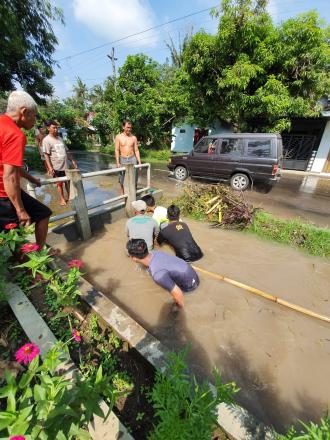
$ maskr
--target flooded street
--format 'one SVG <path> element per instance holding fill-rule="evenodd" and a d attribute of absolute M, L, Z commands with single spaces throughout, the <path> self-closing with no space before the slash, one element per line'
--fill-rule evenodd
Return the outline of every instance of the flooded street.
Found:
<path fill-rule="evenodd" d="M 251 203 L 283 218 L 299 217 L 305 221 L 311 222 L 319 226 L 330 227 L 330 179 L 323 179 L 313 176 L 298 176 L 285 174 L 277 185 L 267 194 L 262 194 L 254 189 L 244 192 L 244 197 Z M 118 176 L 100 176 L 83 180 L 87 200 L 87 204 L 96 202 L 119 195 Z M 167 200 L 179 195 L 187 183 L 201 183 L 199 180 L 180 182 L 170 177 L 165 163 L 158 164 L 154 163 L 152 167 L 151 181 L 153 187 L 162 189 Z M 78 164 L 82 172 L 91 172 L 114 167 L 114 159 L 111 155 L 97 153 L 75 152 Z M 59 206 L 57 192 L 55 186 L 37 188 L 37 194 L 41 201 L 47 204 L 57 214 L 64 212 L 68 208 Z M 145 171 L 143 171 L 141 185 L 145 183 Z"/>
<path fill-rule="evenodd" d="M 197 291 L 186 296 L 185 309 L 179 312 L 173 311 L 171 296 L 154 283 L 148 274 L 129 259 L 125 252 L 126 237 L 124 231 L 126 218 L 107 225 L 88 242 L 66 243 L 57 235 L 50 235 L 50 243 L 60 248 L 64 259 L 77 258 L 83 259 L 86 278 L 171 349 L 178 349 L 190 343 L 189 365 L 198 376 L 211 377 L 211 370 L 215 366 L 219 369 L 225 381 L 236 381 L 241 390 L 236 400 L 266 424 L 270 424 L 280 431 L 297 420 L 318 420 L 330 405 L 330 324 L 308 317 L 256 296 L 234 286 L 200 275 L 201 283 Z M 294 249 L 264 241 L 248 233 L 210 229 L 207 224 L 188 220 L 194 236 L 206 255 L 196 265 L 254 287 L 324 315 L 330 316 L 330 260 L 305 255 Z M 322 226 L 329 225 L 330 207 L 330 180 L 285 176 L 272 192 L 264 195 L 251 190 L 245 194 L 248 200 L 282 217 L 299 216 Z M 84 181 L 87 203 L 119 194 L 118 177 L 102 177 Z M 163 189 L 167 200 L 180 194 L 185 184 L 169 179 L 164 165 L 154 165 L 152 171 L 152 186 Z M 108 158 L 76 153 L 82 172 L 109 167 Z M 56 189 L 47 189 L 42 195 L 58 211 Z"/>

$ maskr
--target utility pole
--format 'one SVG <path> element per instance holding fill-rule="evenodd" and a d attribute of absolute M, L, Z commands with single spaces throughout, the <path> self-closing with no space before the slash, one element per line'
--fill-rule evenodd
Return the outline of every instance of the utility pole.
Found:
<path fill-rule="evenodd" d="M 111 60 L 112 64 L 113 74 L 114 86 L 116 92 L 116 68 L 115 63 L 118 59 L 119 58 L 115 58 L 115 49 L 113 46 L 112 49 L 111 54 L 108 54 L 107 57 Z"/>

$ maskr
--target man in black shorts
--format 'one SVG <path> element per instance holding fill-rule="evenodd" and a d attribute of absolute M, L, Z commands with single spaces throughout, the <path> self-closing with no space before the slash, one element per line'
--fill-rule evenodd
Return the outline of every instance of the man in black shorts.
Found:
<path fill-rule="evenodd" d="M 77 164 L 74 158 L 64 143 L 62 138 L 58 134 L 58 125 L 55 121 L 49 120 L 44 123 L 48 129 L 48 135 L 42 140 L 42 147 L 48 170 L 53 177 L 65 177 L 65 171 L 68 167 L 68 159 L 72 162 L 73 167 L 77 169 Z M 69 182 L 65 182 L 67 197 L 64 196 L 63 186 L 63 182 L 58 182 L 57 186 L 60 197 L 60 203 L 62 206 L 66 205 L 69 199 Z"/>
<path fill-rule="evenodd" d="M 189 262 L 197 261 L 203 257 L 202 251 L 193 238 L 189 228 L 186 223 L 180 221 L 180 210 L 178 206 L 174 205 L 170 205 L 167 210 L 167 215 L 169 223 L 165 228 L 161 229 L 160 233 L 158 234 L 157 241 L 159 245 L 166 243 L 173 247 L 177 257 L 181 258 L 186 261 Z"/>
<path fill-rule="evenodd" d="M 35 229 L 36 243 L 41 247 L 45 244 L 48 228 L 48 224 L 51 213 L 50 209 L 21 190 L 20 183 L 21 176 L 36 185 L 40 187 L 40 180 L 32 176 L 22 169 L 24 152 L 26 143 L 26 138 L 20 128 L 31 129 L 35 124 L 37 109 L 37 105 L 31 96 L 25 92 L 21 91 L 16 91 L 11 93 L 8 99 L 7 109 L 6 113 L 0 116 L 0 230 L 3 230 L 8 223 L 15 223 L 27 226 L 35 222 Z"/>

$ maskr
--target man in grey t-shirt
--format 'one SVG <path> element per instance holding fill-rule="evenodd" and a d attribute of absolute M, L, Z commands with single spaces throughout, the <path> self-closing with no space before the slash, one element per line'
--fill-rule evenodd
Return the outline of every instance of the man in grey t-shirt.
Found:
<path fill-rule="evenodd" d="M 141 239 L 132 239 L 128 241 L 126 248 L 129 254 L 134 261 L 143 265 L 148 268 L 148 270 L 154 281 L 165 289 L 170 292 L 176 304 L 180 307 L 184 307 L 184 297 L 183 292 L 188 292 L 196 289 L 199 284 L 199 277 L 193 268 L 186 262 L 179 258 L 160 251 L 149 252 L 145 241 Z"/>
<path fill-rule="evenodd" d="M 151 217 L 146 214 L 147 207 L 146 203 L 142 200 L 132 201 L 132 206 L 134 209 L 136 215 L 128 220 L 126 224 L 126 232 L 127 236 L 131 239 L 143 239 L 147 244 L 149 250 L 153 250 L 154 240 L 157 236 L 159 232 L 159 227 L 156 221 Z"/>
<path fill-rule="evenodd" d="M 53 177 L 65 177 L 65 171 L 68 167 L 68 159 L 72 162 L 73 167 L 77 169 L 77 164 L 74 158 L 64 143 L 61 137 L 58 136 L 58 124 L 54 121 L 46 121 L 45 125 L 47 126 L 49 134 L 42 140 L 42 147 L 48 169 L 50 173 Z M 69 182 L 65 182 L 67 197 L 65 199 L 63 188 L 63 182 L 59 182 L 57 185 L 60 198 L 60 203 L 62 206 L 67 204 L 69 197 Z"/>

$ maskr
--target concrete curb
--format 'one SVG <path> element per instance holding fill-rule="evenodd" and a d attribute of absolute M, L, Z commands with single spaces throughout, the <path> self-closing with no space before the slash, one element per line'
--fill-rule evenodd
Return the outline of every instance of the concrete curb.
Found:
<path fill-rule="evenodd" d="M 56 338 L 30 301 L 18 286 L 9 282 L 7 294 L 8 298 L 8 302 L 21 326 L 28 337 L 30 341 L 38 345 L 40 349 L 41 356 L 45 356 L 50 349 L 56 344 L 57 340 Z M 134 440 L 127 430 L 114 413 L 112 411 L 105 422 L 101 418 L 95 415 L 93 420 L 88 427 L 93 440 L 119 440 Z M 70 358 L 60 368 L 65 371 L 65 376 L 71 379 L 74 376 L 79 376 L 79 371 L 72 362 Z M 108 404 L 101 400 L 101 408 L 106 415 L 109 410 Z"/>
<path fill-rule="evenodd" d="M 98 315 L 118 334 L 120 338 L 128 342 L 130 346 L 134 347 L 144 358 L 158 370 L 163 371 L 165 367 L 166 355 L 170 350 L 109 299 L 100 291 L 94 288 L 89 282 L 82 278 L 80 285 L 80 290 L 82 294 L 82 299 L 87 302 L 94 312 Z M 258 439 L 273 440 L 274 438 L 271 429 L 260 422 L 246 410 L 238 405 L 232 406 L 222 403 L 217 407 L 218 415 L 218 423 L 230 436 L 237 440 L 255 440 L 255 432 L 258 432 Z M 61 268 L 63 271 L 67 271 L 67 267 L 62 259 L 55 257 L 56 266 Z M 215 387 L 210 383 L 211 390 L 215 393 Z"/>

